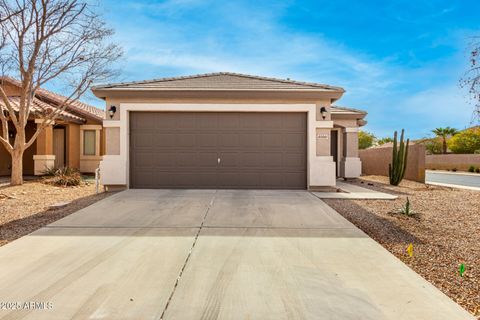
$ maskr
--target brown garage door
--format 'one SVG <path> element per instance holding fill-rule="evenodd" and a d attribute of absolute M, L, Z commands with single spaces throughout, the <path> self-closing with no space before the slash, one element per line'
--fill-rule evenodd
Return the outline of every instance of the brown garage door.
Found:
<path fill-rule="evenodd" d="M 132 188 L 241 188 L 264 189 L 306 189 L 306 113 L 270 113 L 164 112 L 131 112 L 130 117 L 130 184 Z"/>

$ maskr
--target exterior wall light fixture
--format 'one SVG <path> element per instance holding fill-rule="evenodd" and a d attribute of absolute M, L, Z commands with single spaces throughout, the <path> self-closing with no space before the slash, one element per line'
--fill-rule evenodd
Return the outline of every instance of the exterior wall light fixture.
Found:
<path fill-rule="evenodd" d="M 110 118 L 112 119 L 114 116 L 117 110 L 116 111 L 116 106 L 110 106 L 109 110 L 108 110 Z"/>
<path fill-rule="evenodd" d="M 321 107 L 320 112 L 323 119 L 324 120 L 326 119 L 327 113 L 327 109 L 325 107 Z"/>

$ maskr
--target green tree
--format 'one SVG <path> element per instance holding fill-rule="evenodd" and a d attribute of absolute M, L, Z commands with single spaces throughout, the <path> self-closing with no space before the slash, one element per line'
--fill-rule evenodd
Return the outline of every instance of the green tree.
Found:
<path fill-rule="evenodd" d="M 443 145 L 441 139 L 437 138 L 432 138 L 434 139 L 426 139 L 424 142 L 425 147 L 428 153 L 431 154 L 441 154 L 443 150 Z"/>
<path fill-rule="evenodd" d="M 378 145 L 381 145 L 395 141 L 392 139 L 394 138 L 388 137 L 384 137 L 386 138 L 382 138 L 377 141 Z"/>
<path fill-rule="evenodd" d="M 452 152 L 456 153 L 465 154 L 472 154 L 479 150 L 480 150 L 480 128 L 472 128 L 460 132 L 451 138 L 448 142 L 448 146 Z"/>
<path fill-rule="evenodd" d="M 366 149 L 372 146 L 373 146 L 374 142 L 375 142 L 376 138 L 373 134 L 365 131 L 359 131 L 358 137 L 359 143 L 359 149 Z"/>
<path fill-rule="evenodd" d="M 448 138 L 453 136 L 459 132 L 455 129 L 450 127 L 446 127 L 444 128 L 437 128 L 431 131 L 436 135 L 436 136 L 442 139 L 442 153 L 445 154 L 447 153 L 447 140 Z"/>

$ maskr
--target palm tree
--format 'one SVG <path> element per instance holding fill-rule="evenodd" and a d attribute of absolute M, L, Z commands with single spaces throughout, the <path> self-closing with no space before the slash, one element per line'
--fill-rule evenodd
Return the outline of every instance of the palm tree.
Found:
<path fill-rule="evenodd" d="M 431 131 L 437 136 L 437 137 L 442 138 L 442 143 L 443 141 L 442 148 L 442 153 L 445 154 L 447 153 L 447 138 L 452 136 L 458 133 L 458 130 L 454 128 L 448 127 L 444 127 L 446 128 L 437 128 Z"/>

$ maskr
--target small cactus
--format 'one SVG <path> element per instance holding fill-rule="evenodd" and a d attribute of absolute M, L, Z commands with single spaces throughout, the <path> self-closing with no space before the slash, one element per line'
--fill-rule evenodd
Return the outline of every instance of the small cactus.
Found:
<path fill-rule="evenodd" d="M 408 138 L 405 144 L 404 139 L 404 130 L 402 129 L 399 145 L 397 141 L 398 135 L 396 130 L 394 136 L 392 155 L 392 161 L 389 165 L 389 180 L 391 185 L 397 186 L 401 182 L 404 177 L 407 165 L 409 141 Z"/>

